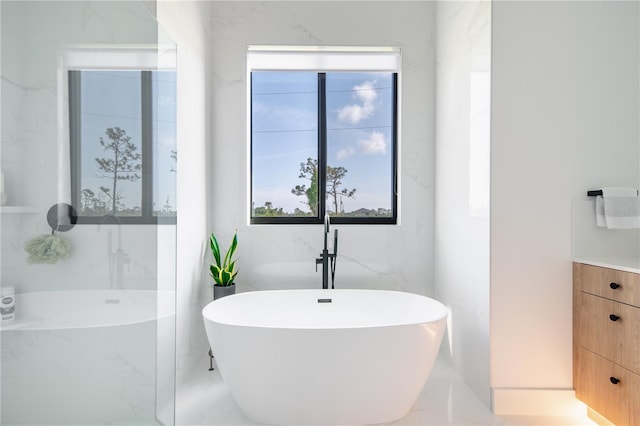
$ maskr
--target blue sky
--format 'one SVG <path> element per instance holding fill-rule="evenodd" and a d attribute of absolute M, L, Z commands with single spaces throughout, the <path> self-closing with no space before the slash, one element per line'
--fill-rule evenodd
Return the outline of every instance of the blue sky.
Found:
<path fill-rule="evenodd" d="M 82 151 L 82 182 L 81 189 L 88 188 L 98 194 L 100 186 L 112 187 L 110 179 L 98 177 L 98 173 L 95 158 L 107 158 L 114 155 L 103 149 L 99 144 L 100 137 L 109 142 L 105 134 L 106 128 L 119 127 L 124 130 L 141 152 L 141 116 L 140 71 L 87 71 L 82 73 L 82 103 L 81 131 Z M 154 209 L 161 209 L 167 201 L 175 210 L 175 174 L 169 170 L 175 169 L 175 162 L 171 157 L 171 151 L 176 149 L 176 87 L 175 72 L 153 72 L 154 111 L 153 132 L 154 142 Z M 131 182 L 121 180 L 117 184 L 123 195 L 122 201 L 128 208 L 140 206 L 141 192 L 141 181 Z"/>
<path fill-rule="evenodd" d="M 328 164 L 333 167 L 341 166 L 349 170 L 343 181 L 342 188 L 357 189 L 355 200 L 343 198 L 345 212 L 361 208 L 391 208 L 392 122 L 392 73 L 327 73 L 327 114 Z M 255 206 L 262 206 L 268 200 L 276 207 L 283 207 L 285 211 L 291 212 L 297 207 L 303 210 L 309 210 L 300 202 L 304 199 L 291 194 L 291 188 L 298 184 L 309 184 L 306 180 L 298 178 L 301 162 L 306 162 L 307 157 L 317 158 L 317 74 L 308 72 L 253 72 L 252 100 L 253 199 Z"/>

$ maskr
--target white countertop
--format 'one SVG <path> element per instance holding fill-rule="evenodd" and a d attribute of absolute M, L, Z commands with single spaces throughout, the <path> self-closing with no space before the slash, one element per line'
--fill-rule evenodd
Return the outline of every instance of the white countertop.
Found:
<path fill-rule="evenodd" d="M 613 269 L 640 274 L 640 257 L 618 257 L 606 258 L 577 258 L 573 259 L 574 262 Z"/>

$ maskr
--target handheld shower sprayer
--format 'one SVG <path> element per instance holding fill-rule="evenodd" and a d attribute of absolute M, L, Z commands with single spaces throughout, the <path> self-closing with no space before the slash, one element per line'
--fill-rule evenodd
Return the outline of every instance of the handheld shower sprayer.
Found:
<path fill-rule="evenodd" d="M 329 267 L 331 268 L 331 278 L 332 284 L 331 288 L 335 288 L 335 269 L 337 254 L 338 232 L 336 228 L 334 231 L 333 254 L 329 254 L 328 249 L 328 237 L 330 230 L 330 219 L 329 212 L 326 212 L 324 218 L 324 228 L 323 233 L 324 247 L 319 258 L 316 258 L 316 272 L 317 270 L 317 265 L 321 264 L 323 273 L 322 286 L 323 289 L 328 289 Z"/>
<path fill-rule="evenodd" d="M 330 257 L 331 267 L 331 276 L 332 288 L 335 288 L 335 272 L 337 260 L 338 235 L 338 229 L 334 229 L 334 236 L 333 253 Z"/>

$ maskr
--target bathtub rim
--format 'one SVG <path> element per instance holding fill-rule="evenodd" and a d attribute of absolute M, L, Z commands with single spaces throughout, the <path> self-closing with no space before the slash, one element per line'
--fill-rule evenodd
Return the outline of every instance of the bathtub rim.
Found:
<path fill-rule="evenodd" d="M 204 320 L 217 324 L 234 327 L 250 327 L 262 329 L 301 330 L 313 332 L 318 331 L 360 329 L 404 326 L 408 326 L 431 323 L 444 320 L 448 317 L 448 309 L 442 302 L 430 297 L 408 292 L 393 290 L 367 289 L 280 289 L 276 290 L 260 290 L 237 293 L 208 303 L 202 310 L 202 316 Z M 397 296 L 411 298 L 426 304 L 431 308 L 435 308 L 438 312 L 429 311 L 432 315 L 428 318 L 418 321 L 396 321 L 381 323 L 361 325 L 315 326 L 302 326 L 298 324 L 283 326 L 232 321 L 217 318 L 218 314 L 215 310 L 215 306 L 223 306 L 235 302 L 244 297 L 254 297 L 258 293 L 313 293 L 330 298 L 332 294 L 338 294 L 342 292 L 362 292 L 379 295 L 386 294 L 393 294 Z"/>

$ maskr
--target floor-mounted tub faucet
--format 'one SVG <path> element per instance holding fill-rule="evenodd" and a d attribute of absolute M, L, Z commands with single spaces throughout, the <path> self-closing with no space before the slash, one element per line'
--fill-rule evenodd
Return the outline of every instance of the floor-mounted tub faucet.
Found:
<path fill-rule="evenodd" d="M 324 220 L 324 247 L 319 258 L 316 258 L 316 272 L 317 270 L 317 265 L 322 264 L 322 289 L 328 289 L 329 273 L 329 267 L 331 270 L 331 288 L 335 288 L 335 269 L 337 256 L 338 234 L 338 230 L 334 229 L 334 241 L 333 252 L 331 255 L 328 251 L 327 245 L 328 235 L 330 231 L 330 221 L 329 214 L 326 212 Z"/>

